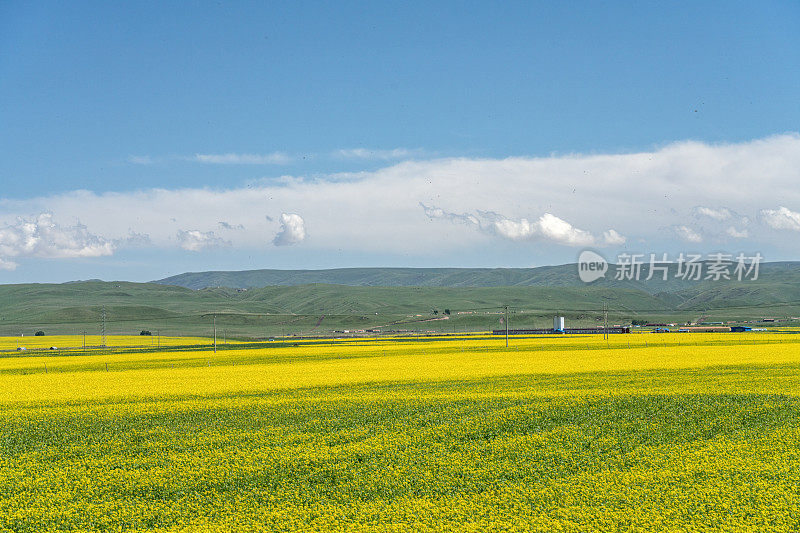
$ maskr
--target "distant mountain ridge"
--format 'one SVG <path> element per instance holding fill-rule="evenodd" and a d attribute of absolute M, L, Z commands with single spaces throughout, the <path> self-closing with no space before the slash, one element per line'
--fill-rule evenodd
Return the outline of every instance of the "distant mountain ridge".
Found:
<path fill-rule="evenodd" d="M 0 285 L 0 335 L 28 335 L 42 328 L 47 334 L 97 332 L 103 322 L 113 331 L 137 334 L 140 330 L 183 335 L 193 334 L 212 335 L 213 323 L 229 334 L 249 337 L 371 329 L 440 331 L 485 331 L 498 326 L 505 305 L 511 309 L 510 323 L 547 328 L 554 314 L 565 314 L 570 324 L 597 325 L 606 306 L 614 322 L 621 323 L 635 319 L 660 322 L 774 318 L 793 321 L 800 316 L 800 262 L 763 264 L 757 281 L 683 280 L 672 266 L 665 281 L 657 276 L 646 282 L 650 270 L 643 266 L 641 280 L 615 280 L 611 269 L 608 277 L 586 285 L 578 279 L 576 264 L 526 269 L 452 269 L 378 268 L 288 271 L 283 270 L 189 273 L 150 283 L 88 281 L 57 284 Z"/>
<path fill-rule="evenodd" d="M 560 265 L 525 268 L 353 268 L 310 270 L 277 270 L 271 269 L 236 271 L 214 271 L 185 273 L 154 281 L 159 284 L 179 286 L 192 289 L 217 288 L 249 289 L 273 286 L 292 286 L 312 284 L 326 284 L 374 287 L 504 287 L 523 286 L 546 287 L 578 287 L 586 285 L 579 279 L 577 263 Z M 773 262 L 760 264 L 758 282 L 729 280 L 710 281 L 703 279 L 698 281 L 681 279 L 677 274 L 675 264 L 670 265 L 667 279 L 663 281 L 657 273 L 651 280 L 645 281 L 649 274 L 649 265 L 643 265 L 640 280 L 613 280 L 613 264 L 605 278 L 595 281 L 590 285 L 641 290 L 650 294 L 677 293 L 688 289 L 713 288 L 719 289 L 723 286 L 733 286 L 745 288 L 753 284 L 776 283 L 800 286 L 800 262 Z"/>
<path fill-rule="evenodd" d="M 254 288 L 272 286 L 290 286 L 310 284 L 329 284 L 353 286 L 432 287 L 487 287 L 524 285 L 529 286 L 562 284 L 566 281 L 569 286 L 579 281 L 576 274 L 573 280 L 568 280 L 567 269 L 570 265 L 531 268 L 385 268 L 381 267 L 308 270 L 278 270 L 270 269 L 239 271 L 214 271 L 185 273 L 155 281 L 156 283 L 180 286 L 193 289 L 224 287 L 233 288 Z"/>

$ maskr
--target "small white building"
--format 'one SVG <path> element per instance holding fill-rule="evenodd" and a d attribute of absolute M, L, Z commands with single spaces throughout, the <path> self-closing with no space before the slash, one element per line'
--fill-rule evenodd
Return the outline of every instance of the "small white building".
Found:
<path fill-rule="evenodd" d="M 555 317 L 554 318 L 554 325 L 553 327 L 554 331 L 563 332 L 565 328 L 565 317 L 561 316 L 557 316 Z"/>

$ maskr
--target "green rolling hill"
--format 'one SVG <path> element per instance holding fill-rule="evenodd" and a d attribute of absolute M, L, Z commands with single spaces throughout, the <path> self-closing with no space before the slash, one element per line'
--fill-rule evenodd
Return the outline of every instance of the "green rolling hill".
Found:
<path fill-rule="evenodd" d="M 575 265 L 522 269 L 343 269 L 338 270 L 218 272 L 186 274 L 151 283 L 86 281 L 57 284 L 0 285 L 0 335 L 30 334 L 40 328 L 48 333 L 98 333 L 104 306 L 108 333 L 136 333 L 144 329 L 172 335 L 210 335 L 214 315 L 219 328 L 229 336 L 266 337 L 287 334 L 312 335 L 347 330 L 463 332 L 500 328 L 501 306 L 510 305 L 512 327 L 548 327 L 554 314 L 564 314 L 571 325 L 599 325 L 604 304 L 608 304 L 612 324 L 637 320 L 681 322 L 695 320 L 755 320 L 766 317 L 784 318 L 800 316 L 800 263 L 771 263 L 763 265 L 758 281 L 684 281 L 671 274 L 667 281 L 600 280 L 589 285 L 579 282 Z"/>
<path fill-rule="evenodd" d="M 287 286 L 319 283 L 354 286 L 442 287 L 467 287 L 530 286 L 546 286 L 572 284 L 567 273 L 569 265 L 530 269 L 444 268 L 352 268 L 317 270 L 275 270 L 221 271 L 186 273 L 156 281 L 156 283 L 181 286 L 194 289 L 213 287 L 249 288 L 272 286 Z"/>
<path fill-rule="evenodd" d="M 155 281 L 154 283 L 197 289 L 222 287 L 237 288 L 254 288 L 272 286 L 289 286 L 311 284 L 329 284 L 353 286 L 414 287 L 502 287 L 506 286 L 571 287 L 585 286 L 578 277 L 576 264 L 529 268 L 352 268 L 317 270 L 278 270 L 216 271 L 185 273 Z M 656 272 L 652 280 L 644 281 L 649 275 L 649 266 L 643 265 L 641 280 L 614 280 L 610 269 L 607 279 L 600 279 L 590 285 L 634 289 L 654 294 L 665 292 L 671 293 L 704 287 L 712 288 L 716 285 L 736 285 L 736 283 L 685 280 L 677 277 L 677 266 L 673 263 L 669 268 L 667 280 L 660 279 L 660 273 Z M 758 282 L 800 284 L 800 262 L 775 262 L 761 264 Z"/>

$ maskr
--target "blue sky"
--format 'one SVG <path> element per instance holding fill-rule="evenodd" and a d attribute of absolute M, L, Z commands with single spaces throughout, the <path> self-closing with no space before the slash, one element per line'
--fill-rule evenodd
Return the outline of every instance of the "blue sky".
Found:
<path fill-rule="evenodd" d="M 321 2 L 49 3 L 0 3 L 0 258 L 0 282 L 51 281 L 93 277 L 147 280 L 186 270 L 365 266 L 527 266 L 572 261 L 582 247 L 592 246 L 611 256 L 620 251 L 762 251 L 768 259 L 799 259 L 800 199 L 796 192 L 800 113 L 800 4 L 788 1 L 669 4 L 652 2 L 390 3 Z M 755 179 L 768 186 L 754 195 L 725 189 L 748 187 Z M 548 187 L 573 184 L 571 197 Z M 506 183 L 516 189 L 493 194 Z"/>

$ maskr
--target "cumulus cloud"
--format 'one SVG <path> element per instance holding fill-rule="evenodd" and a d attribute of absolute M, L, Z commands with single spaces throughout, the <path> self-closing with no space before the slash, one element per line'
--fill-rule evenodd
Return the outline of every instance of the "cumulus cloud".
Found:
<path fill-rule="evenodd" d="M 527 218 L 513 219 L 498 213 L 487 211 L 479 211 L 475 214 L 465 213 L 452 213 L 435 206 L 429 206 L 421 204 L 426 216 L 432 219 L 442 219 L 474 226 L 482 231 L 515 241 L 538 239 L 570 246 L 586 246 L 600 243 L 590 232 L 576 228 L 568 222 L 550 213 L 545 213 L 536 220 L 530 222 Z M 625 238 L 612 229 L 605 232 L 603 243 L 608 244 L 617 244 L 624 243 Z"/>
<path fill-rule="evenodd" d="M 512 240 L 521 240 L 530 239 L 539 232 L 539 228 L 524 218 L 516 220 L 491 212 L 481 212 L 481 215 L 489 219 L 488 229 L 497 235 Z"/>
<path fill-rule="evenodd" d="M 18 263 L 0 258 L 0 270 L 11 271 L 15 270 L 18 266 Z"/>
<path fill-rule="evenodd" d="M 764 221 L 770 226 L 776 229 L 784 229 L 796 231 L 800 231 L 800 212 L 793 211 L 785 207 L 782 206 L 777 209 L 765 209 L 761 211 L 761 215 Z"/>
<path fill-rule="evenodd" d="M 800 157 L 800 134 L 786 134 L 742 143 L 714 145 L 696 142 L 679 142 L 645 152 L 494 159 L 453 158 L 403 161 L 374 170 L 339 176 L 287 177 L 229 189 L 162 189 L 99 193 L 79 191 L 22 200 L 0 199 L 0 225 L 16 226 L 16 217 L 48 211 L 59 221 L 81 220 L 87 233 L 120 248 L 131 231 L 149 236 L 152 247 L 166 249 L 182 246 L 175 233 L 187 229 L 224 238 L 236 249 L 266 249 L 279 233 L 278 242 L 296 241 L 296 233 L 279 215 L 293 213 L 302 205 L 303 229 L 313 227 L 314 240 L 304 239 L 304 247 L 323 253 L 334 250 L 362 258 L 375 253 L 379 259 L 436 256 L 443 262 L 458 263 L 462 257 L 476 257 L 491 239 L 501 238 L 520 247 L 520 262 L 529 260 L 530 242 L 620 246 L 624 239 L 646 249 L 652 243 L 659 251 L 684 246 L 685 237 L 694 238 L 712 251 L 721 249 L 733 236 L 725 230 L 732 227 L 745 240 L 744 249 L 770 250 L 787 258 L 800 255 L 800 239 L 786 239 L 784 229 L 800 230 L 800 215 L 788 208 L 800 205 L 800 188 L 796 187 Z M 568 258 L 566 252 L 543 246 L 537 261 L 544 262 Z M 243 230 L 231 231 L 218 222 L 244 226 Z M 718 218 L 697 211 L 698 205 L 714 212 Z M 686 226 L 692 233 L 676 231 L 675 226 Z M 732 215 L 721 221 L 725 209 Z M 14 257 L 0 254 L 7 261 Z"/>
<path fill-rule="evenodd" d="M 612 228 L 608 230 L 603 232 L 603 240 L 606 245 L 611 246 L 616 246 L 623 245 L 627 241 L 626 237 L 620 234 Z"/>
<path fill-rule="evenodd" d="M 700 206 L 695 208 L 695 212 L 700 215 L 711 218 L 715 220 L 721 221 L 729 219 L 733 216 L 732 212 L 728 209 L 723 207 L 717 209 L 706 207 Z"/>
<path fill-rule="evenodd" d="M 342 149 L 334 151 L 333 154 L 335 157 L 347 159 L 378 160 L 408 159 L 425 155 L 425 151 L 421 149 L 409 149 L 405 148 L 385 149 L 376 149 L 354 148 L 352 149 Z"/>
<path fill-rule="evenodd" d="M 177 239 L 180 247 L 186 250 L 195 252 L 211 248 L 215 248 L 230 245 L 230 242 L 216 236 L 213 231 L 208 231 L 204 232 L 197 230 L 179 230 L 177 233 Z"/>
<path fill-rule="evenodd" d="M 447 212 L 438 207 L 432 206 L 426 206 L 423 202 L 419 202 L 426 216 L 431 219 L 444 219 L 478 227 L 481 227 L 481 221 L 474 215 L 467 213 L 460 214 Z"/>
<path fill-rule="evenodd" d="M 32 218 L 18 217 L 15 222 L 0 227 L 0 259 L 3 269 L 9 270 L 16 267 L 16 263 L 7 258 L 25 257 L 61 258 L 99 257 L 113 254 L 115 247 L 113 242 L 88 231 L 87 227 L 79 223 L 72 225 L 61 225 L 54 222 L 52 213 L 42 213 Z"/>
<path fill-rule="evenodd" d="M 284 165 L 292 162 L 292 158 L 283 152 L 275 152 L 267 154 L 230 153 L 220 154 L 195 154 L 192 159 L 197 162 L 208 164 L 258 165 Z"/>
<path fill-rule="evenodd" d="M 700 234 L 691 228 L 687 226 L 683 225 L 678 225 L 673 228 L 677 236 L 681 239 L 687 242 L 695 243 L 699 243 L 703 240 Z"/>
<path fill-rule="evenodd" d="M 566 244 L 576 246 L 587 246 L 595 243 L 595 238 L 589 232 L 576 228 L 569 223 L 549 213 L 546 213 L 539 218 L 536 224 L 537 229 L 546 238 L 562 244 Z"/>
<path fill-rule="evenodd" d="M 129 230 L 128 235 L 123 238 L 114 240 L 117 247 L 124 246 L 143 247 L 151 245 L 152 241 L 149 235 L 144 233 L 140 233 Z"/>
<path fill-rule="evenodd" d="M 300 215 L 291 213 L 282 213 L 280 219 L 281 228 L 273 240 L 273 244 L 277 246 L 285 246 L 299 243 L 306 239 L 305 221 Z"/>
<path fill-rule="evenodd" d="M 748 237 L 749 233 L 747 229 L 738 230 L 733 226 L 731 226 L 726 229 L 726 234 L 731 237 L 736 238 L 743 239 Z"/>

